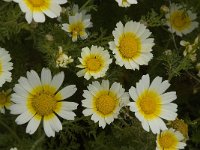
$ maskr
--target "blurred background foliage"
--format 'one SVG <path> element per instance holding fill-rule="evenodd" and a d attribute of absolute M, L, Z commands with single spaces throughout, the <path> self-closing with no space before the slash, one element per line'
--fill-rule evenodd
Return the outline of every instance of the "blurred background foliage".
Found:
<path fill-rule="evenodd" d="M 62 70 L 66 73 L 64 84 L 76 84 L 78 88 L 77 93 L 68 100 L 81 104 L 82 96 L 82 92 L 92 80 L 87 81 L 75 75 L 78 70 L 75 66 L 79 63 L 77 59 L 80 55 L 82 47 L 94 45 L 102 46 L 108 49 L 108 42 L 113 39 L 112 32 L 119 20 L 124 23 L 129 20 L 140 21 L 146 24 L 151 31 L 156 44 L 153 48 L 154 57 L 151 61 L 148 66 L 143 66 L 138 70 L 134 71 L 119 67 L 113 63 L 107 73 L 104 79 L 108 79 L 112 82 L 116 81 L 121 83 L 127 90 L 137 82 L 143 74 L 149 73 L 152 78 L 159 76 L 169 80 L 171 84 L 170 90 L 176 90 L 178 99 L 174 102 L 178 104 L 178 116 L 188 124 L 189 136 L 186 149 L 195 150 L 200 150 L 200 144 L 200 79 L 196 74 L 195 64 L 188 58 L 183 56 L 184 47 L 179 44 L 181 40 L 193 42 L 200 32 L 200 28 L 189 34 L 180 38 L 169 33 L 164 25 L 165 21 L 164 13 L 159 10 L 162 5 L 169 6 L 170 0 L 156 0 L 152 1 L 146 0 L 138 0 L 138 4 L 127 8 L 120 8 L 114 0 L 71 0 L 65 5 L 61 5 L 66 8 L 74 3 L 87 9 L 92 16 L 93 27 L 89 31 L 90 33 L 89 38 L 83 41 L 72 42 L 70 37 L 61 28 L 61 24 L 68 22 L 68 17 L 65 13 L 61 14 L 61 22 L 55 19 L 50 19 L 46 17 L 46 22 L 42 24 L 27 24 L 23 14 L 15 3 L 7 3 L 1 0 L 0 3 L 0 46 L 5 48 L 10 52 L 14 66 L 12 73 L 13 81 L 4 85 L 0 90 L 5 90 L 13 87 L 21 75 L 25 77 L 26 71 L 33 69 L 39 73 L 43 67 L 48 67 L 55 73 Z M 79 105 L 76 112 L 77 116 L 74 121 L 66 121 L 62 120 L 63 126 L 63 130 L 56 134 L 56 138 L 49 138 L 45 137 L 42 126 L 31 136 L 25 133 L 26 125 L 18 126 L 14 121 L 16 116 L 10 115 L 8 110 L 5 115 L 0 114 L 0 149 L 5 150 L 16 147 L 20 150 L 74 150 L 78 149 L 93 150 L 151 150 L 155 149 L 156 143 L 156 137 L 152 133 L 148 133 L 142 129 L 140 122 L 135 118 L 134 114 L 129 112 L 127 108 L 123 109 L 118 119 L 104 129 L 99 128 L 89 117 L 85 117 L 81 114 L 83 108 Z M 74 61 L 68 68 L 56 68 L 56 60 L 59 45 L 63 47 L 63 52 L 73 57 Z M 184 3 L 188 8 L 192 7 L 194 11 L 198 13 L 200 6 L 200 0 L 173 0 L 173 2 Z M 169 49 L 172 51 L 172 55 L 166 55 L 165 51 Z M 197 62 L 200 62 L 199 49 L 197 52 Z M 196 21 L 200 22 L 199 13 Z M 50 41 L 49 36 L 53 38 Z"/>

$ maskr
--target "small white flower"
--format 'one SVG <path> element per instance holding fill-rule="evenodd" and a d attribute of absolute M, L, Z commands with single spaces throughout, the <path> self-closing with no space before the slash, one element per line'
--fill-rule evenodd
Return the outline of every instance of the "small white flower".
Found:
<path fill-rule="evenodd" d="M 149 75 L 143 75 L 141 80 L 137 83 L 136 84 L 136 89 L 135 87 L 131 87 L 129 91 L 129 93 L 131 97 L 134 101 L 129 103 L 130 109 L 133 113 L 134 111 L 136 116 L 139 121 L 140 119 L 143 129 L 149 132 L 151 128 L 151 131 L 155 134 L 161 133 L 160 132 L 160 130 L 165 130 L 167 129 L 166 125 L 163 120 L 163 119 L 170 120 L 175 120 L 177 116 L 177 105 L 171 102 L 173 101 L 177 98 L 176 93 L 177 92 L 169 92 L 165 93 L 165 92 L 169 87 L 170 85 L 167 80 L 162 82 L 162 78 L 161 77 L 157 77 L 153 80 L 151 84 L 150 83 L 150 79 Z"/>
<path fill-rule="evenodd" d="M 109 66 L 112 62 L 112 60 L 110 57 L 109 52 L 102 47 L 93 46 L 92 44 L 91 49 L 90 49 L 87 47 L 83 48 L 81 54 L 81 58 L 79 58 L 79 61 L 82 63 L 76 67 L 81 68 L 83 69 L 77 73 L 77 76 L 80 77 L 84 76 L 84 78 L 88 80 L 93 76 L 96 79 L 105 76 L 107 69 L 108 71 Z"/>
<path fill-rule="evenodd" d="M 17 3 L 18 3 L 23 13 L 24 11 L 25 15 L 25 19 L 26 19 L 28 23 L 31 23 L 33 19 L 36 22 L 45 22 L 45 13 L 48 17 L 53 18 L 55 18 L 60 16 L 61 10 L 62 10 L 60 4 L 63 4 L 67 3 L 67 0 L 12 0 Z"/>
<path fill-rule="evenodd" d="M 5 50 L 6 49 L 0 47 L 0 87 L 2 87 L 2 85 L 6 82 L 11 82 L 12 78 L 11 75 L 11 71 L 13 68 L 13 64 L 14 63 L 10 62 L 11 58 L 9 52 Z"/>
<path fill-rule="evenodd" d="M 112 51 L 116 60 L 116 64 L 120 65 L 121 66 L 125 66 L 126 69 L 130 69 L 134 70 L 139 68 L 140 65 L 148 65 L 149 61 L 153 58 L 153 54 L 151 52 L 154 45 L 154 39 L 148 37 L 152 34 L 151 33 L 146 27 L 146 26 L 138 22 L 129 21 L 124 25 L 123 26 L 122 22 L 118 22 L 115 29 L 112 33 L 114 37 L 114 41 L 109 42 L 109 47 Z"/>
<path fill-rule="evenodd" d="M 91 20 L 90 22 L 91 18 L 91 15 L 87 15 L 85 10 L 84 12 L 84 10 L 80 12 L 78 10 L 78 5 L 75 5 L 74 8 L 73 12 L 72 10 L 72 15 L 69 16 L 69 23 L 62 24 L 62 29 L 70 34 L 71 37 L 72 35 L 72 40 L 73 42 L 77 41 L 78 37 L 79 37 L 84 40 L 85 39 L 88 37 L 88 33 L 86 31 L 87 28 L 91 28 L 93 26 Z"/>
<path fill-rule="evenodd" d="M 18 150 L 15 146 L 14 148 L 10 148 L 10 150 Z"/>
<path fill-rule="evenodd" d="M 72 63 L 74 60 L 70 57 L 72 56 L 68 56 L 64 53 L 63 52 L 62 48 L 63 47 L 59 46 L 59 50 L 58 55 L 56 61 L 56 67 L 67 68 L 68 66 L 68 64 Z"/>
<path fill-rule="evenodd" d="M 36 72 L 32 70 L 29 72 L 27 72 L 27 78 L 21 76 L 18 81 L 19 83 L 15 85 L 14 90 L 15 94 L 14 92 L 11 96 L 11 100 L 14 104 L 10 108 L 12 114 L 20 115 L 14 121 L 19 125 L 24 124 L 28 122 L 26 129 L 26 133 L 32 134 L 36 131 L 39 126 L 41 121 L 43 122 L 43 127 L 45 132 L 48 137 L 55 136 L 55 132 L 62 130 L 62 125 L 60 121 L 57 116 L 57 115 L 67 120 L 73 120 L 76 115 L 73 111 L 77 108 L 78 104 L 77 103 L 64 101 L 64 99 L 71 97 L 75 93 L 77 89 L 75 85 L 69 85 L 60 90 L 59 90 L 64 80 L 64 72 L 61 72 L 52 77 L 51 71 L 49 69 L 43 68 L 41 74 L 41 80 Z"/>
<path fill-rule="evenodd" d="M 191 32 L 200 25 L 199 24 L 199 23 L 194 20 L 198 17 L 197 16 L 196 13 L 192 13 L 192 11 L 190 10 L 184 10 L 186 9 L 182 6 L 174 3 L 172 3 L 170 7 L 170 9 L 169 13 L 166 14 L 167 24 L 169 27 L 169 31 L 173 33 L 175 32 L 178 36 L 182 36 L 184 33 L 185 35 Z"/>
<path fill-rule="evenodd" d="M 137 4 L 138 3 L 137 0 L 115 0 L 118 4 L 120 7 L 128 7 L 132 5 L 133 4 Z"/>
<path fill-rule="evenodd" d="M 90 116 L 91 114 L 91 121 L 92 119 L 95 123 L 99 121 L 99 127 L 105 128 L 106 124 L 109 124 L 113 122 L 115 118 L 117 118 L 119 114 L 121 108 L 129 103 L 129 95 L 122 86 L 121 84 L 114 82 L 110 88 L 109 81 L 107 80 L 103 80 L 102 83 L 96 82 L 98 81 L 93 82 L 88 86 L 88 90 L 84 90 L 83 97 L 85 98 L 82 102 L 82 106 L 87 108 L 83 110 L 83 114 L 86 116 Z"/>
<path fill-rule="evenodd" d="M 169 130 L 165 130 L 161 132 L 161 133 L 157 135 L 157 139 L 156 141 L 157 145 L 156 150 L 175 150 L 184 149 L 186 145 L 186 143 L 184 141 L 184 136 L 178 131 L 173 130 L 175 129 L 170 128 Z"/>

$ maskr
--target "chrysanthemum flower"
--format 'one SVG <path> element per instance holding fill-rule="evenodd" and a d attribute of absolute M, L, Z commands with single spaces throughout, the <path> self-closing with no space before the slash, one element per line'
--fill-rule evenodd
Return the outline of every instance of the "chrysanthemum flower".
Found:
<path fill-rule="evenodd" d="M 148 63 L 152 58 L 153 56 L 151 52 L 154 45 L 154 39 L 148 37 L 152 34 L 151 33 L 144 25 L 137 22 L 130 21 L 125 24 L 125 26 L 120 22 L 118 22 L 114 31 L 113 30 L 114 41 L 110 42 L 109 41 L 109 46 L 115 55 L 116 61 L 117 64 L 121 66 L 125 66 L 126 69 L 131 69 L 136 70 L 134 69 L 139 69 L 139 65 L 148 65 Z"/>
<path fill-rule="evenodd" d="M 23 12 L 27 14 L 25 14 L 25 18 L 29 24 L 30 23 L 31 23 L 33 19 L 36 22 L 45 22 L 45 13 L 48 17 L 53 18 L 55 18 L 59 16 L 60 16 L 61 10 L 60 4 L 64 4 L 68 1 L 66 0 L 12 0 L 17 3 L 18 3 L 22 11 Z"/>
<path fill-rule="evenodd" d="M 29 72 L 27 72 L 27 78 L 21 77 L 18 81 L 19 83 L 15 85 L 14 89 L 15 93 L 11 95 L 11 100 L 15 103 L 10 108 L 12 114 L 20 114 L 16 119 L 16 123 L 20 125 L 29 122 L 26 129 L 26 133 L 32 134 L 36 131 L 42 119 L 43 121 L 43 127 L 45 132 L 48 137 L 55 136 L 55 132 L 62 130 L 62 125 L 60 121 L 57 116 L 57 115 L 65 119 L 70 120 L 74 120 L 75 114 L 73 111 L 77 108 L 78 104 L 73 102 L 68 102 L 62 101 L 65 99 L 73 95 L 77 89 L 75 85 L 70 85 L 66 87 L 59 91 L 60 86 L 61 86 L 64 79 L 64 72 L 61 72 L 55 75 L 53 78 L 49 69 L 43 68 L 41 74 L 41 80 L 36 72 L 32 70 Z"/>
<path fill-rule="evenodd" d="M 170 128 L 169 130 L 162 131 L 161 133 L 157 135 L 157 142 L 156 140 L 157 145 L 156 150 L 175 150 L 184 149 L 184 148 L 186 145 L 187 144 L 183 141 L 184 139 L 183 135 L 178 131 L 173 130 L 175 129 Z"/>
<path fill-rule="evenodd" d="M 138 3 L 137 0 L 116 0 L 116 1 L 120 7 L 128 7 L 132 4 L 137 4 Z"/>
<path fill-rule="evenodd" d="M 135 87 L 131 87 L 129 91 L 129 93 L 131 97 L 134 101 L 129 103 L 130 109 L 133 112 L 135 112 L 135 116 L 140 120 L 144 129 L 145 130 L 149 132 L 149 130 L 151 129 L 154 134 L 159 133 L 161 129 L 162 130 L 166 130 L 167 128 L 164 122 L 161 118 L 168 120 L 175 120 L 177 116 L 177 105 L 171 102 L 175 100 L 176 98 L 176 92 L 170 92 L 164 93 L 169 87 L 170 85 L 167 80 L 162 82 L 162 78 L 161 77 L 157 77 L 153 80 L 151 84 L 150 85 L 150 80 L 149 75 L 143 75 L 141 80 L 136 84 L 136 89 Z"/>
<path fill-rule="evenodd" d="M 114 119 L 118 117 L 119 112 L 121 108 L 129 103 L 129 94 L 123 89 L 121 84 L 115 82 L 109 88 L 109 81 L 107 80 L 103 80 L 101 84 L 100 83 L 96 81 L 91 83 L 88 87 L 87 86 L 88 90 L 84 90 L 83 97 L 85 98 L 82 102 L 82 106 L 86 107 L 86 109 L 82 111 L 85 116 L 89 116 L 92 115 L 91 118 L 95 123 L 99 121 L 99 127 L 105 128 L 106 124 L 109 124 L 114 121 Z"/>
<path fill-rule="evenodd" d="M 9 53 L 5 49 L 0 47 L 0 86 L 1 88 L 3 84 L 7 81 L 7 82 L 11 82 L 12 78 L 11 77 L 11 72 L 10 72 L 13 68 L 13 64 L 14 63 L 10 62 L 11 58 Z"/>
<path fill-rule="evenodd" d="M 100 77 L 106 76 L 105 75 L 105 74 L 109 67 L 109 64 L 111 64 L 112 60 L 110 57 L 109 52 L 102 47 L 93 46 L 92 44 L 91 49 L 91 50 L 87 47 L 83 48 L 81 54 L 81 58 L 79 58 L 79 60 L 81 63 L 81 65 L 76 66 L 79 68 L 83 68 L 83 70 L 79 71 L 76 75 L 80 77 L 83 76 L 88 80 L 93 76 L 96 79 Z"/>
<path fill-rule="evenodd" d="M 67 32 L 71 34 L 69 35 L 72 36 L 72 40 L 73 42 L 77 41 L 78 37 L 82 38 L 80 39 L 85 39 L 89 36 L 88 35 L 86 31 L 86 28 L 91 28 L 93 26 L 91 20 L 90 22 L 91 18 L 91 15 L 86 14 L 86 11 L 84 11 L 78 12 L 78 5 L 75 5 L 74 8 L 73 12 L 72 10 L 72 14 L 73 15 L 69 16 L 69 25 L 68 23 L 62 24 L 62 29 Z"/>
<path fill-rule="evenodd" d="M 1 91 L 0 94 L 0 111 L 1 113 L 5 113 L 5 108 L 8 109 L 9 109 L 10 105 L 11 107 L 11 103 L 10 96 L 11 90 L 10 89 L 6 91 Z"/>
<path fill-rule="evenodd" d="M 187 34 L 191 32 L 196 28 L 198 27 L 199 23 L 195 21 L 194 21 L 197 17 L 197 15 L 196 14 L 191 12 L 191 10 L 187 10 L 181 6 L 174 3 L 172 3 L 170 7 L 170 9 L 169 13 L 166 14 L 167 24 L 169 27 L 169 31 L 173 33 L 175 32 L 178 36 L 182 36 L 183 34 Z"/>

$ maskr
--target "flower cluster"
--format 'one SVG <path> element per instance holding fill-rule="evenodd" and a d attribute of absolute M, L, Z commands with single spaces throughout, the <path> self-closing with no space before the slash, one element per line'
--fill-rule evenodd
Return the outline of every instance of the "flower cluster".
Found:
<path fill-rule="evenodd" d="M 33 135 L 42 123 L 45 134 L 49 137 L 55 137 L 56 133 L 63 129 L 62 120 L 75 120 L 77 107 L 82 107 L 82 112 L 83 116 L 90 116 L 93 122 L 103 129 L 112 124 L 116 118 L 118 119 L 122 111 L 126 111 L 132 115 L 140 122 L 143 129 L 156 135 L 156 150 L 161 150 L 184 149 L 186 143 L 188 128 L 184 128 L 185 133 L 176 126 L 180 124 L 180 122 L 168 125 L 167 122 L 177 121 L 178 113 L 178 105 L 173 102 L 177 99 L 177 95 L 175 91 L 167 91 L 170 86 L 170 81 L 164 79 L 158 75 L 145 73 L 140 69 L 144 66 L 148 66 L 153 58 L 157 48 L 153 30 L 146 25 L 130 19 L 126 22 L 118 21 L 110 36 L 106 46 L 94 42 L 87 45 L 91 39 L 87 39 L 90 35 L 88 29 L 92 27 L 91 16 L 86 9 L 79 9 L 78 5 L 74 5 L 63 13 L 69 18 L 61 17 L 61 21 L 58 23 L 59 31 L 65 33 L 65 38 L 71 38 L 67 41 L 72 43 L 70 48 L 75 48 L 79 49 L 75 56 L 69 52 L 65 52 L 61 45 L 69 44 L 62 41 L 58 45 L 54 44 L 59 48 L 58 52 L 54 52 L 54 69 L 61 70 L 57 74 L 52 75 L 55 71 L 45 67 L 42 67 L 40 76 L 35 70 L 26 71 L 26 76 L 22 76 L 14 84 L 13 89 L 5 90 L 0 91 L 0 113 L 6 113 L 5 108 L 10 110 L 10 114 L 18 115 L 15 121 L 19 126 L 27 123 L 26 132 Z M 51 18 L 56 18 L 60 16 L 62 9 L 60 5 L 67 3 L 67 0 L 12 0 L 16 3 L 18 3 L 21 10 L 25 14 L 25 18 L 28 24 L 34 22 L 41 23 L 45 22 L 45 15 Z M 191 10 L 185 10 L 184 6 L 172 3 L 168 10 L 166 6 L 162 8 L 165 13 L 166 24 L 171 32 L 181 37 L 191 32 L 197 28 L 199 24 L 196 20 L 198 16 Z M 11 76 L 13 67 L 10 52 L 0 47 L 0 88 L 12 81 Z M 134 74 L 136 71 L 140 72 L 141 78 L 138 82 L 127 85 L 123 84 L 120 80 L 111 80 L 108 74 L 112 67 L 121 68 Z M 196 62 L 198 58 L 196 53 L 199 48 L 199 37 L 192 43 L 181 40 L 180 45 L 185 47 L 183 55 L 189 57 L 192 62 Z M 81 92 L 76 85 L 68 85 L 65 74 L 71 66 L 69 64 L 73 66 L 72 70 L 76 78 L 82 77 L 87 88 Z M 116 0 L 119 6 L 124 7 L 128 7 L 132 4 L 138 4 L 137 0 Z M 76 101 L 66 101 L 75 94 L 78 89 L 82 94 L 82 100 Z M 56 43 L 57 41 L 50 33 L 45 36 L 48 42 Z M 172 50 L 168 50 L 163 53 L 166 55 L 172 55 Z M 197 64 L 198 71 L 200 69 L 199 64 Z M 155 77 L 151 82 L 150 77 Z"/>

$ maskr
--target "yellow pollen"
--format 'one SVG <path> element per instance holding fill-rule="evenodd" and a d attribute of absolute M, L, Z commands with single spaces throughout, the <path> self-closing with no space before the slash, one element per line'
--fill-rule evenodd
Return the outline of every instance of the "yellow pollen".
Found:
<path fill-rule="evenodd" d="M 88 69 L 88 70 L 93 71 L 98 71 L 101 67 L 102 63 L 101 65 L 101 60 L 99 58 L 95 57 L 94 58 L 90 58 L 86 60 L 86 65 Z"/>
<path fill-rule="evenodd" d="M 32 100 L 31 102 L 32 106 L 37 113 L 42 116 L 48 115 L 52 113 L 56 106 L 57 101 L 56 100 L 55 95 L 48 91 L 40 91 L 40 92 L 34 95 L 31 99 Z"/>
<path fill-rule="evenodd" d="M 176 11 L 178 12 L 174 12 L 171 16 L 171 22 L 173 27 L 177 29 L 182 30 L 186 28 L 190 25 L 190 21 L 191 22 L 189 17 L 188 14 L 183 11 Z"/>
<path fill-rule="evenodd" d="M 30 4 L 34 7 L 37 7 L 44 6 L 45 2 L 45 0 L 28 0 Z"/>
<path fill-rule="evenodd" d="M 136 99 L 136 103 L 140 113 L 145 117 L 143 118 L 149 119 L 153 119 L 160 115 L 161 111 L 161 98 L 159 94 L 155 91 L 151 90 L 145 90 L 139 97 L 137 101 Z"/>
<path fill-rule="evenodd" d="M 107 115 L 113 112 L 115 108 L 117 103 L 115 98 L 113 96 L 106 94 L 102 94 L 104 95 L 100 95 L 96 100 L 96 107 L 97 111 L 104 115 Z"/>
<path fill-rule="evenodd" d="M 140 53 L 141 47 L 141 43 L 139 39 L 132 33 L 127 33 L 123 34 L 120 38 L 119 45 L 119 50 L 121 54 L 124 58 L 129 58 L 127 59 L 138 57 Z"/>
<path fill-rule="evenodd" d="M 73 24 L 70 26 L 70 31 L 71 31 L 73 36 L 75 36 L 79 35 L 83 32 L 84 28 L 84 27 L 82 22 L 78 22 Z"/>
<path fill-rule="evenodd" d="M 177 147 L 176 146 L 178 142 L 177 138 L 172 133 L 168 132 L 167 132 L 163 134 L 159 137 L 159 140 L 158 140 L 161 147 L 161 148 L 165 149 L 170 148 L 172 149 Z"/>

